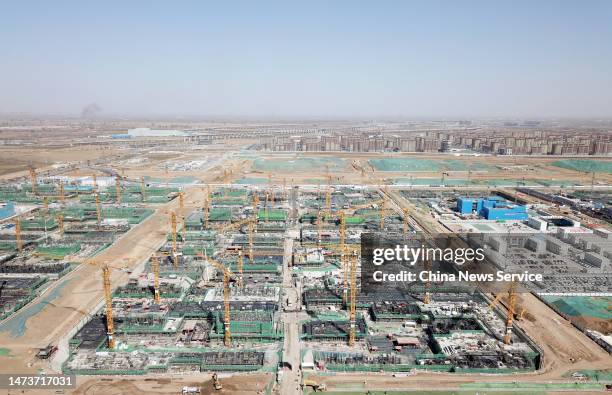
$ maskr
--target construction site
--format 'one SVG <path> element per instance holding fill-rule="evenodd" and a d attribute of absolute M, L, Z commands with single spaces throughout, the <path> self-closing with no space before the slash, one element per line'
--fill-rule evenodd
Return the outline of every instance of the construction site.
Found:
<path fill-rule="evenodd" d="M 564 191 L 511 174 L 511 182 L 494 182 L 512 166 L 530 166 L 531 157 L 523 165 L 496 158 L 476 170 L 462 158 L 402 158 L 412 170 L 404 169 L 384 154 L 257 154 L 243 134 L 219 142 L 182 137 L 110 139 L 104 143 L 125 149 L 123 154 L 50 169 L 32 167 L 7 177 L 1 186 L 0 268 L 2 319 L 0 334 L 0 359 L 19 361 L 14 370 L 33 369 L 77 375 L 79 386 L 101 385 L 96 376 L 121 387 L 124 379 L 141 390 L 153 379 L 168 392 L 181 392 L 178 384 L 204 392 L 230 389 L 251 378 L 259 393 L 296 393 L 316 391 L 411 389 L 427 380 L 463 386 L 476 382 L 504 385 L 519 380 L 561 387 L 575 379 L 570 374 L 586 371 L 606 372 L 610 367 L 608 341 L 612 317 L 603 305 L 610 301 L 612 275 L 608 218 L 610 173 L 569 173 L 582 185 Z M 525 292 L 510 286 L 465 288 L 446 282 L 418 280 L 404 288 L 367 293 L 362 283 L 362 242 L 364 234 L 392 235 L 403 239 L 438 234 L 462 235 L 464 242 L 485 244 L 492 268 L 515 272 L 527 269 L 544 273 L 547 280 Z M 604 382 L 584 378 L 577 389 L 603 388 Z M 529 179 L 540 179 L 552 171 L 549 163 L 534 170 Z M 50 331 L 42 329 L 50 319 L 60 323 Z M 548 330 L 564 321 L 557 337 Z M 455 183 L 454 171 L 469 181 Z M 173 377 L 171 382 L 161 383 L 161 377 Z"/>

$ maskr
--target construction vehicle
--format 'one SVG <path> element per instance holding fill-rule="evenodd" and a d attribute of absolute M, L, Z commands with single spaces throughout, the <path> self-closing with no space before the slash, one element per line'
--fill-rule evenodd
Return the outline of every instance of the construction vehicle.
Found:
<path fill-rule="evenodd" d="M 215 371 L 212 376 L 213 384 L 213 388 L 218 391 L 219 389 L 220 391 L 223 387 L 220 382 L 218 376 L 218 375 Z"/>
<path fill-rule="evenodd" d="M 323 383 L 320 384 L 313 380 L 306 379 L 304 379 L 301 386 L 303 390 L 305 386 L 306 387 L 310 387 L 312 388 L 314 392 L 321 391 L 325 391 L 327 386 Z"/>

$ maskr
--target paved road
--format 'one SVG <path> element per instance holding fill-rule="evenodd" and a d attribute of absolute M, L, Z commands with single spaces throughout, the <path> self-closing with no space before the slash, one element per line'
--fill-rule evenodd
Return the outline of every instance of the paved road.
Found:
<path fill-rule="evenodd" d="M 280 383 L 279 394 L 302 394 L 300 386 L 301 380 L 299 328 L 298 326 L 299 320 L 298 313 L 292 310 L 298 308 L 299 305 L 298 292 L 292 280 L 290 263 L 293 249 L 293 236 L 295 229 L 291 228 L 285 241 L 285 253 L 283 265 L 283 284 L 284 294 L 282 302 L 283 309 L 288 311 L 283 311 L 282 316 L 282 321 L 284 324 L 284 336 L 283 361 L 291 364 L 291 368 L 284 368 L 283 375 Z"/>

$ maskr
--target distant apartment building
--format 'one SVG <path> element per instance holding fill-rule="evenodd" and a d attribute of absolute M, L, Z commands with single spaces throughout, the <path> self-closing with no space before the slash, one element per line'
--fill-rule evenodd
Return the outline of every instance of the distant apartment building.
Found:
<path fill-rule="evenodd" d="M 478 129 L 466 131 L 429 131 L 413 132 L 392 131 L 394 133 L 354 131 L 333 132 L 328 130 L 319 134 L 308 133 L 291 135 L 281 134 L 263 139 L 260 149 L 272 151 L 322 151 L 333 152 L 337 151 L 358 152 L 422 152 L 426 153 L 462 151 L 500 155 L 554 155 L 558 156 L 569 155 L 575 156 L 584 155 L 612 155 L 612 134 L 607 131 L 595 132 L 568 132 L 533 130 L 514 131 L 502 130 L 491 131 Z"/>

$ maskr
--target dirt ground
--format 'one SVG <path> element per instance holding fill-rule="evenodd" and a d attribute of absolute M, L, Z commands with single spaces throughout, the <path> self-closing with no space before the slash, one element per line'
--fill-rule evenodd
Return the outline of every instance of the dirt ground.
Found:
<path fill-rule="evenodd" d="M 115 394 L 119 395 L 161 394 L 179 394 L 183 386 L 194 387 L 200 387 L 202 395 L 223 393 L 228 394 L 250 395 L 262 393 L 273 378 L 273 374 L 258 373 L 256 374 L 236 375 L 229 377 L 220 377 L 219 381 L 223 387 L 223 391 L 215 391 L 212 385 L 212 379 L 210 374 L 200 374 L 196 377 L 177 375 L 170 377 L 151 377 L 147 378 L 139 377 L 122 378 L 112 377 L 105 378 L 97 377 L 78 377 L 77 382 L 77 389 L 70 393 L 77 395 L 102 395 Z"/>

